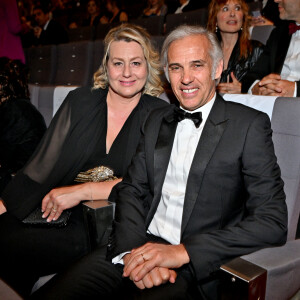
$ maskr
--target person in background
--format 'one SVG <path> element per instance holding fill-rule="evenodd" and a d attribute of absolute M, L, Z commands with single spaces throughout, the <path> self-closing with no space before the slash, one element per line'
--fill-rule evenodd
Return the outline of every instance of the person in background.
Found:
<path fill-rule="evenodd" d="M 164 4 L 164 0 L 148 0 L 147 3 L 147 7 L 144 9 L 141 17 L 145 17 L 143 18 L 154 16 L 164 16 L 166 15 L 168 10 L 166 5 Z"/>
<path fill-rule="evenodd" d="M 221 93 L 241 93 L 241 85 L 240 81 L 255 64 L 262 53 L 264 49 L 264 45 L 257 41 L 250 39 L 249 28 L 249 22 L 248 7 L 244 0 L 212 0 L 209 7 L 209 15 L 207 27 L 211 32 L 215 32 L 221 44 L 224 58 L 224 67 L 217 90 Z"/>
<path fill-rule="evenodd" d="M 120 7 L 120 1 L 116 0 L 107 0 L 106 5 L 107 10 L 111 15 L 111 16 L 108 21 L 108 23 L 112 23 L 127 22 L 128 20 L 128 16 L 125 10 L 122 10 Z"/>
<path fill-rule="evenodd" d="M 103 24 L 108 23 L 108 18 L 103 14 L 101 14 L 101 8 L 99 3 L 95 0 L 89 0 L 87 3 L 87 8 L 88 18 L 84 20 L 83 21 L 82 25 L 85 26 L 96 26 L 100 23 Z"/>
<path fill-rule="evenodd" d="M 33 12 L 34 19 L 37 24 L 33 29 L 35 37 L 35 45 L 42 45 L 59 44 L 68 42 L 68 35 L 66 31 L 62 25 L 53 19 L 50 18 L 50 13 L 48 8 L 41 6 L 35 6 Z"/>
<path fill-rule="evenodd" d="M 88 200 L 107 199 L 113 186 L 122 180 L 135 152 L 141 136 L 141 127 L 148 114 L 155 109 L 169 104 L 155 97 L 162 93 L 160 77 L 159 56 L 152 46 L 149 34 L 141 27 L 128 24 L 123 24 L 110 30 L 104 41 L 105 46 L 102 64 L 94 76 L 94 87 L 79 88 L 69 93 L 51 123 L 36 151 L 24 168 L 15 176 L 2 193 L 0 203 L 0 257 L 5 258 L 1 260 L 0 277 L 24 297 L 28 296 L 36 280 L 41 276 L 58 272 L 89 251 L 88 236 L 84 223 L 81 201 Z M 44 212 L 42 217 L 51 225 L 52 220 L 57 220 L 65 209 L 72 213 L 66 226 L 61 228 L 28 226 L 21 221 L 37 209 Z M 94 182 L 92 174 L 99 178 L 108 173 L 110 181 Z"/>
<path fill-rule="evenodd" d="M 268 95 L 282 97 L 300 97 L 300 70 L 299 66 L 300 56 L 300 33 L 299 29 L 300 19 L 300 1 L 296 0 L 274 0 L 278 5 L 280 19 L 287 22 L 283 22 L 273 30 L 267 42 L 265 51 L 263 53 L 255 66 L 242 80 L 242 92 L 247 93 L 248 92 L 257 95 Z"/>
<path fill-rule="evenodd" d="M 177 9 L 176 9 L 174 13 L 176 14 L 181 13 L 182 13 L 184 8 L 189 4 L 190 0 L 179 0 L 179 5 Z"/>
<path fill-rule="evenodd" d="M 46 130 L 46 126 L 43 117 L 37 109 L 30 103 L 28 85 L 28 70 L 24 64 L 20 61 L 2 57 L 0 60 L 0 197 L 3 190 L 14 174 L 24 166 L 36 148 Z"/>
<path fill-rule="evenodd" d="M 22 25 L 20 19 L 18 12 L 17 2 L 14 0 L 1 0 L 0 3 L 0 57 L 7 57 L 16 60 L 20 60 L 25 64 L 25 57 L 22 45 L 20 34 L 29 30 L 29 28 L 26 23 Z"/>

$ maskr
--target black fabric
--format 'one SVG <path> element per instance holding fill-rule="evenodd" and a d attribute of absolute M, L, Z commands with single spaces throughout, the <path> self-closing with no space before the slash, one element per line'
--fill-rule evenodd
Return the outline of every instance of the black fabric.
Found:
<path fill-rule="evenodd" d="M 91 88 L 79 88 L 69 93 L 50 125 L 41 142 L 30 160 L 8 185 L 4 191 L 2 197 L 8 212 L 0 216 L 0 256 L 5 258 L 5 263 L 1 263 L 0 276 L 5 279 L 24 295 L 30 290 L 36 278 L 42 275 L 53 274 L 88 252 L 87 235 L 84 228 L 82 210 L 80 205 L 71 209 L 72 213 L 66 227 L 60 228 L 35 228 L 24 225 L 21 221 L 36 208 L 40 207 L 43 196 L 55 187 L 73 184 L 73 180 L 80 171 L 85 171 L 91 167 L 104 164 L 108 167 L 112 166 L 117 176 L 122 177 L 129 165 L 139 142 L 141 125 L 149 112 L 155 108 L 167 105 L 164 101 L 148 95 L 143 95 L 114 142 L 108 155 L 105 148 L 107 124 L 106 119 L 106 100 L 107 90 L 91 90 Z M 27 281 L 22 280 L 25 276 Z"/>
<path fill-rule="evenodd" d="M 249 72 L 259 58 L 263 51 L 265 47 L 263 44 L 258 41 L 254 40 L 251 40 L 252 48 L 253 49 L 251 53 L 248 57 L 247 59 L 238 57 L 240 56 L 240 50 L 239 41 L 238 39 L 229 59 L 227 69 L 223 71 L 221 75 L 220 82 L 232 82 L 232 79 L 230 75 L 232 71 L 239 82 L 240 81 L 241 81 L 244 76 Z"/>
<path fill-rule="evenodd" d="M 52 19 L 49 23 L 45 31 L 44 28 L 41 33 L 40 37 L 35 39 L 35 44 L 38 45 L 47 45 L 56 44 L 67 43 L 68 41 L 68 36 L 67 32 L 61 24 L 56 21 Z"/>
<path fill-rule="evenodd" d="M 2 191 L 11 178 L 11 174 L 15 173 L 24 166 L 34 151 L 46 131 L 46 125 L 43 117 L 37 109 L 32 105 L 28 99 L 11 99 L 4 102 L 0 105 L 0 196 Z"/>

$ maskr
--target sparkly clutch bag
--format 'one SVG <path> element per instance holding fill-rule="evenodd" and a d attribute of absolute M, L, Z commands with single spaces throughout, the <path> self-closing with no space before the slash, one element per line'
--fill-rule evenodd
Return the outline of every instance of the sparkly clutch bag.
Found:
<path fill-rule="evenodd" d="M 38 207 L 31 213 L 22 221 L 25 224 L 34 226 L 39 227 L 63 227 L 67 225 L 67 222 L 71 214 L 72 213 L 68 210 L 64 210 L 58 219 L 54 221 L 48 222 L 47 223 L 47 218 L 42 218 L 43 213 L 42 212 L 40 207 Z"/>
<path fill-rule="evenodd" d="M 109 181 L 117 179 L 113 172 L 114 171 L 109 168 L 104 166 L 101 166 L 90 169 L 84 172 L 80 172 L 74 180 L 74 181 L 79 182 L 96 182 Z"/>

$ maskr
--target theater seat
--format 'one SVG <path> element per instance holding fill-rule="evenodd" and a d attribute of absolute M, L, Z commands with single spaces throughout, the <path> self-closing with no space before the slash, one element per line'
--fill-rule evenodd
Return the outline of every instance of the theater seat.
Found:
<path fill-rule="evenodd" d="M 245 299 L 288 300 L 300 290 L 300 239 L 296 239 L 296 229 L 299 218 L 300 206 L 300 120 L 300 98 L 277 98 L 274 105 L 271 122 L 273 131 L 273 138 L 275 151 L 282 174 L 282 178 L 285 184 L 284 188 L 286 195 L 286 199 L 288 210 L 288 232 L 287 243 L 281 247 L 266 248 L 248 255 L 242 256 L 220 267 L 223 274 L 223 300 Z"/>

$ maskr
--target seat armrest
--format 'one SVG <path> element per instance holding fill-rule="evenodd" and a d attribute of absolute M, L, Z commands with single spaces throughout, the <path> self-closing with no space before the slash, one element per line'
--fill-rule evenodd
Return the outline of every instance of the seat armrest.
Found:
<path fill-rule="evenodd" d="M 256 289 L 263 291 L 263 287 L 256 286 L 259 274 L 257 273 L 260 269 L 266 271 L 267 278 L 267 282 L 265 290 L 265 298 L 261 298 L 259 299 L 274 300 L 290 299 L 300 288 L 300 240 L 293 240 L 280 247 L 266 248 L 241 257 L 221 266 L 222 282 L 223 280 L 222 286 L 225 285 L 226 294 L 230 286 L 226 287 L 226 284 L 232 280 L 239 283 L 241 281 L 248 286 L 243 290 L 248 289 L 251 295 L 251 290 Z M 231 284 L 230 289 L 234 293 L 237 285 Z M 249 295 L 249 298 L 239 298 L 242 299 L 252 299 Z M 260 285 L 264 283 L 259 283 Z"/>
<path fill-rule="evenodd" d="M 92 201 L 88 201 L 83 203 L 83 211 L 85 226 L 87 231 L 91 250 L 102 246 L 107 245 L 109 236 L 111 232 L 112 228 L 112 222 L 114 218 L 115 204 L 106 200 L 96 200 Z"/>
<path fill-rule="evenodd" d="M 222 300 L 258 300 L 256 299 L 265 300 L 265 293 L 267 276 L 267 272 L 265 269 L 258 266 L 239 257 L 225 264 L 220 267 L 221 271 L 221 284 Z"/>

